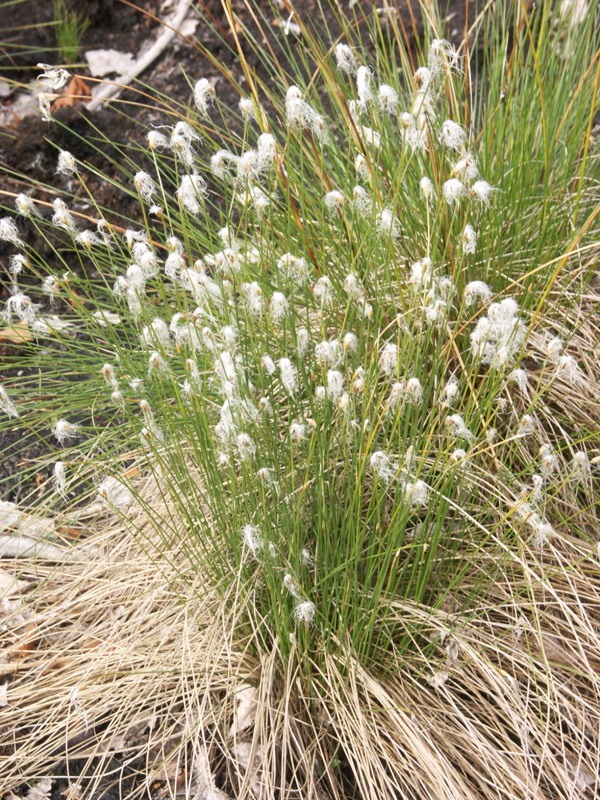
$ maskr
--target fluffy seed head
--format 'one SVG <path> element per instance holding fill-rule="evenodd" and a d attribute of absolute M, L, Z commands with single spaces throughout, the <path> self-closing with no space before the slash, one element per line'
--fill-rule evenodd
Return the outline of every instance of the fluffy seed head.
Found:
<path fill-rule="evenodd" d="M 535 418 L 531 415 L 525 413 L 521 419 L 517 428 L 516 435 L 518 438 L 525 437 L 532 435 L 535 431 Z"/>
<path fill-rule="evenodd" d="M 130 506 L 134 498 L 132 493 L 126 485 L 120 480 L 112 476 L 108 476 L 97 486 L 97 493 L 100 500 L 109 508 L 124 511 Z"/>
<path fill-rule="evenodd" d="M 303 623 L 308 625 L 312 625 L 314 621 L 316 610 L 314 603 L 305 599 L 297 604 L 294 609 L 294 617 L 297 622 Z"/>
<path fill-rule="evenodd" d="M 344 208 L 345 200 L 343 193 L 337 190 L 332 190 L 325 195 L 324 200 L 324 204 L 329 214 L 334 214 L 339 212 Z"/>
<path fill-rule="evenodd" d="M 492 194 L 497 190 L 487 182 L 483 180 L 477 180 L 471 185 L 470 192 L 471 196 L 477 198 L 486 208 L 490 203 Z"/>
<path fill-rule="evenodd" d="M 7 299 L 5 307 L 5 314 L 9 322 L 14 314 L 21 321 L 31 324 L 35 322 L 39 306 L 33 303 L 29 296 L 21 292 L 17 291 Z"/>
<path fill-rule="evenodd" d="M 247 122 L 252 121 L 256 121 L 257 117 L 255 107 L 252 99 L 241 97 L 239 103 L 239 108 L 243 119 Z"/>
<path fill-rule="evenodd" d="M 296 392 L 297 386 L 297 374 L 296 369 L 289 358 L 283 358 L 279 360 L 278 365 L 280 372 L 280 376 L 281 382 L 288 394 L 292 395 Z"/>
<path fill-rule="evenodd" d="M 377 229 L 380 234 L 385 237 L 389 237 L 393 239 L 398 239 L 401 235 L 402 230 L 400 221 L 391 209 L 385 207 L 378 216 L 377 221 Z"/>
<path fill-rule="evenodd" d="M 194 214 L 198 214 L 202 209 L 201 203 L 206 192 L 206 184 L 203 178 L 197 174 L 193 174 L 184 176 L 176 193 L 180 203 L 189 211 Z"/>
<path fill-rule="evenodd" d="M 421 383 L 418 378 L 414 377 L 409 379 L 406 385 L 406 394 L 409 399 L 412 403 L 417 404 L 422 400 L 423 394 L 423 389 Z"/>
<path fill-rule="evenodd" d="M 76 438 L 79 434 L 79 425 L 67 421 L 66 419 L 62 418 L 57 421 L 52 430 L 53 434 L 61 446 Z"/>
<path fill-rule="evenodd" d="M 15 199 L 15 207 L 20 215 L 30 218 L 36 216 L 41 216 L 33 200 L 27 195 L 23 193 L 19 193 Z"/>
<path fill-rule="evenodd" d="M 307 350 L 310 343 L 310 336 L 309 331 L 304 327 L 300 327 L 296 332 L 296 345 L 298 354 L 300 357 L 304 356 Z"/>
<path fill-rule="evenodd" d="M 467 224 L 464 229 L 462 239 L 462 249 L 465 254 L 472 254 L 475 252 L 477 244 L 477 234 L 473 227 L 469 224 Z"/>
<path fill-rule="evenodd" d="M 54 213 L 52 217 L 52 224 L 69 232 L 71 235 L 75 236 L 77 232 L 77 228 L 74 220 L 68 209 L 67 205 L 60 198 L 56 198 L 53 202 Z"/>
<path fill-rule="evenodd" d="M 256 318 L 260 317 L 262 313 L 263 295 L 262 289 L 256 281 L 249 283 L 243 283 L 241 287 L 245 306 L 248 312 Z"/>
<path fill-rule="evenodd" d="M 397 371 L 398 365 L 398 346 L 392 343 L 388 343 L 383 346 L 380 353 L 379 364 L 382 371 L 387 375 L 391 376 Z"/>
<path fill-rule="evenodd" d="M 335 48 L 334 53 L 338 69 L 352 76 L 355 75 L 360 65 L 351 47 L 345 44 L 338 44 Z"/>
<path fill-rule="evenodd" d="M 194 101 L 198 110 L 202 116 L 208 116 L 210 104 L 215 96 L 215 90 L 213 85 L 206 78 L 202 78 L 197 81 L 194 87 Z"/>
<path fill-rule="evenodd" d="M 392 463 L 388 455 L 383 451 L 377 451 L 372 454 L 369 463 L 371 472 L 377 476 L 382 482 L 387 483 L 394 477 L 397 469 L 396 465 Z"/>
<path fill-rule="evenodd" d="M 272 375 L 276 372 L 276 367 L 274 362 L 272 358 L 268 355 L 264 355 L 261 360 L 261 365 L 266 371 L 268 375 Z"/>
<path fill-rule="evenodd" d="M 466 132 L 462 126 L 451 120 L 446 120 L 442 125 L 439 136 L 440 142 L 447 148 L 458 151 L 464 149 L 467 141 L 467 136 Z"/>
<path fill-rule="evenodd" d="M 256 558 L 265 545 L 257 527 L 249 524 L 248 524 L 243 527 L 241 532 L 243 541 L 246 547 L 251 551 L 252 555 Z"/>
<path fill-rule="evenodd" d="M 371 89 L 372 75 L 370 69 L 364 66 L 360 66 L 357 70 L 356 75 L 356 82 L 359 106 L 362 111 L 366 110 L 367 106 L 372 99 L 372 87 Z"/>
<path fill-rule="evenodd" d="M 152 130 L 147 134 L 146 138 L 150 151 L 161 151 L 169 148 L 169 142 L 166 136 L 157 130 Z"/>
<path fill-rule="evenodd" d="M 339 340 L 335 339 L 331 340 L 323 340 L 315 346 L 315 356 L 318 366 L 326 366 L 335 367 L 340 363 L 341 355 L 339 344 Z"/>
<path fill-rule="evenodd" d="M 19 413 L 16 406 L 9 396 L 4 386 L 0 384 L 0 411 L 9 416 L 15 418 L 19 416 Z"/>
<path fill-rule="evenodd" d="M 108 385 L 114 390 L 118 388 L 118 381 L 116 375 L 115 369 L 113 365 L 107 363 L 103 365 L 101 372 L 103 378 Z"/>
<path fill-rule="evenodd" d="M 56 173 L 72 177 L 78 173 L 77 165 L 74 156 L 68 151 L 63 150 L 59 152 Z"/>
<path fill-rule="evenodd" d="M 302 423 L 295 421 L 289 427 L 290 438 L 293 443 L 298 444 L 303 441 L 306 437 L 306 426 Z"/>
<path fill-rule="evenodd" d="M 427 504 L 429 493 L 429 489 L 426 483 L 420 479 L 416 481 L 407 481 L 403 487 L 403 494 L 406 501 L 412 506 L 424 506 Z"/>
<path fill-rule="evenodd" d="M 447 203 L 452 206 L 457 206 L 460 202 L 462 198 L 466 196 L 467 192 L 465 187 L 461 181 L 455 178 L 451 178 L 443 184 L 443 188 L 442 188 L 444 197 Z"/>
<path fill-rule="evenodd" d="M 472 281 L 466 285 L 464 292 L 463 298 L 466 306 L 470 306 L 478 298 L 484 305 L 490 302 L 493 296 L 493 291 L 484 281 Z"/>
<path fill-rule="evenodd" d="M 336 399 L 342 396 L 344 386 L 344 378 L 341 372 L 334 370 L 328 370 L 327 375 L 327 396 L 331 399 Z"/>
<path fill-rule="evenodd" d="M 343 347 L 344 351 L 348 353 L 356 352 L 358 348 L 358 338 L 353 332 L 349 332 L 344 335 L 342 342 Z"/>
<path fill-rule="evenodd" d="M 453 404 L 457 397 L 459 392 L 459 384 L 455 377 L 451 377 L 443 388 L 440 397 L 440 403 L 442 407 L 449 407 Z"/>
<path fill-rule="evenodd" d="M 572 470 L 571 479 L 575 482 L 580 483 L 589 481 L 591 477 L 591 466 L 589 456 L 583 451 L 578 451 L 574 453 L 572 461 Z"/>
<path fill-rule="evenodd" d="M 318 279 L 313 288 L 313 294 L 318 303 L 323 307 L 331 303 L 333 295 L 333 288 L 330 280 L 327 276 L 323 276 Z"/>
<path fill-rule="evenodd" d="M 453 71 L 459 71 L 461 63 L 459 54 L 454 46 L 446 40 L 438 39 L 434 39 L 431 44 L 428 56 L 428 65 L 433 77 L 443 73 L 447 74 Z"/>
<path fill-rule="evenodd" d="M 378 99 L 380 107 L 390 114 L 396 116 L 399 100 L 397 92 L 390 86 L 386 84 L 380 84 L 378 91 Z"/>
<path fill-rule="evenodd" d="M 17 246 L 24 246 L 24 244 L 20 238 L 18 229 L 14 221 L 9 217 L 0 218 L 0 240 L 9 242 Z"/>
<path fill-rule="evenodd" d="M 551 445 L 547 444 L 543 444 L 539 449 L 540 463 L 540 473 L 545 478 L 549 478 L 558 468 L 558 458 L 555 453 L 553 453 Z"/>
<path fill-rule="evenodd" d="M 435 188 L 433 183 L 429 177 L 425 176 L 420 179 L 420 190 L 423 197 L 428 202 L 432 201 L 435 197 Z"/>
<path fill-rule="evenodd" d="M 239 456 L 241 461 L 249 461 L 253 459 L 256 451 L 255 443 L 249 435 L 245 433 L 242 433 L 237 436 L 236 443 Z"/>
<path fill-rule="evenodd" d="M 446 424 L 450 431 L 450 434 L 454 437 L 463 439 L 467 441 L 471 441 L 475 438 L 472 433 L 466 425 L 461 414 L 455 414 L 448 417 L 446 421 Z"/>
<path fill-rule="evenodd" d="M 9 270 L 11 274 L 15 276 L 21 273 L 24 267 L 30 267 L 30 263 L 26 256 L 21 254 L 17 254 L 10 257 L 9 264 Z"/>
<path fill-rule="evenodd" d="M 276 324 L 280 323 L 288 310 L 289 306 L 288 300 L 282 292 L 274 292 L 271 299 L 270 306 L 270 314 L 273 321 Z"/>
<path fill-rule="evenodd" d="M 54 466 L 53 473 L 53 482 L 55 491 L 65 500 L 67 496 L 66 487 L 66 470 L 64 462 L 60 461 L 56 461 Z"/>
<path fill-rule="evenodd" d="M 155 184 L 150 174 L 144 171 L 138 171 L 134 177 L 134 186 L 142 198 L 146 202 L 150 202 L 155 190 Z"/>

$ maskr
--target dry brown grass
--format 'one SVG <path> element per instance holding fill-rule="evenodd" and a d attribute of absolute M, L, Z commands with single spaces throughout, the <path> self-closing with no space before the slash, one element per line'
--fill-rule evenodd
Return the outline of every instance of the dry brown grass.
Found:
<path fill-rule="evenodd" d="M 534 550 L 522 539 L 489 595 L 463 613 L 473 576 L 468 576 L 445 612 L 398 602 L 389 612 L 415 641 L 400 670 L 393 674 L 362 667 L 342 640 L 310 662 L 293 657 L 285 670 L 276 649 L 261 659 L 252 656 L 252 634 L 241 632 L 237 620 L 242 611 L 234 579 L 227 597 L 205 583 L 186 556 L 185 537 L 168 551 L 161 536 L 139 506 L 127 528 L 113 516 L 96 522 L 84 541 L 85 560 L 49 569 L 24 560 L 15 565 L 24 577 L 36 577 L 37 587 L 24 600 L 32 613 L 26 621 L 9 629 L 8 653 L 2 670 L 8 677 L 8 703 L 2 714 L 3 767 L 0 787 L 4 792 L 53 773 L 58 762 L 85 759 L 83 797 L 95 798 L 113 756 L 137 766 L 140 789 L 121 795 L 140 798 L 153 780 L 162 780 L 163 797 L 210 797 L 211 784 L 235 798 L 457 798 L 592 798 L 599 788 L 600 734 L 600 563 L 594 546 L 560 534 L 544 551 Z M 250 726 L 234 732 L 238 692 L 248 685 L 256 690 Z M 560 387 L 556 401 L 579 407 Z M 486 570 L 484 554 L 476 568 Z"/>

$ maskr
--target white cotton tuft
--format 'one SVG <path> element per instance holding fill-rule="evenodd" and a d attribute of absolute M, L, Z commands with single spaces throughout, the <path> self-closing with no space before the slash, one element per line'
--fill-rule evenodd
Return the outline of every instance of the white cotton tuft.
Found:
<path fill-rule="evenodd" d="M 420 181 L 420 190 L 421 194 L 426 201 L 429 202 L 433 201 L 435 198 L 435 188 L 433 183 L 429 177 L 423 176 Z"/>
<path fill-rule="evenodd" d="M 399 102 L 398 94 L 392 87 L 386 84 L 380 84 L 378 91 L 378 99 L 380 107 L 390 115 L 396 116 Z"/>
<path fill-rule="evenodd" d="M 75 176 L 78 172 L 77 164 L 73 155 L 68 151 L 63 150 L 59 152 L 56 173 L 71 177 Z"/>
<path fill-rule="evenodd" d="M 269 309 L 272 321 L 276 324 L 279 324 L 287 312 L 289 307 L 288 301 L 284 294 L 280 292 L 274 292 L 272 296 Z"/>
<path fill-rule="evenodd" d="M 203 178 L 197 174 L 193 174 L 184 176 L 176 193 L 179 201 L 187 210 L 194 214 L 198 214 L 202 209 L 202 205 L 206 192 L 206 184 Z"/>
<path fill-rule="evenodd" d="M 491 300 L 493 296 L 493 291 L 484 281 L 472 281 L 466 285 L 463 296 L 464 301 L 466 306 L 470 306 L 478 298 L 482 304 L 488 304 Z"/>
<path fill-rule="evenodd" d="M 451 178 L 443 184 L 442 190 L 445 199 L 448 204 L 452 206 L 457 206 L 464 197 L 466 196 L 467 192 L 465 187 L 461 181 L 455 178 Z"/>
<path fill-rule="evenodd" d="M 477 198 L 485 207 L 489 206 L 492 195 L 497 189 L 484 180 L 477 180 L 471 185 L 470 192 L 471 196 Z"/>
<path fill-rule="evenodd" d="M 385 483 L 389 483 L 391 479 L 395 476 L 397 469 L 397 465 L 392 463 L 388 455 L 383 451 L 377 451 L 372 454 L 369 463 L 371 472 L 376 475 L 378 479 Z"/>
<path fill-rule="evenodd" d="M 16 406 L 9 396 L 4 386 L 0 384 L 0 411 L 9 416 L 15 418 L 19 416 L 19 413 Z"/>
<path fill-rule="evenodd" d="M 462 249 L 464 254 L 473 254 L 476 250 L 478 237 L 476 232 L 470 224 L 467 224 L 464 229 L 462 237 Z"/>
<path fill-rule="evenodd" d="M 195 83 L 194 90 L 194 101 L 198 110 L 202 116 L 207 117 L 210 105 L 215 96 L 215 89 L 208 79 L 202 78 Z"/>
<path fill-rule="evenodd" d="M 451 120 L 446 120 L 442 125 L 439 136 L 440 142 L 447 148 L 458 151 L 464 149 L 467 141 L 467 134 L 462 126 Z"/>
<path fill-rule="evenodd" d="M 351 47 L 342 43 L 336 46 L 334 52 L 338 69 L 352 76 L 355 76 L 360 64 Z"/>
<path fill-rule="evenodd" d="M 53 434 L 61 446 L 75 439 L 79 434 L 79 425 L 67 421 L 66 419 L 62 418 L 56 422 L 52 430 Z"/>
<path fill-rule="evenodd" d="M 386 343 L 380 351 L 379 364 L 380 368 L 386 375 L 390 376 L 396 372 L 398 367 L 398 346 L 392 343 Z"/>
<path fill-rule="evenodd" d="M 150 174 L 144 171 L 138 171 L 134 177 L 134 185 L 141 197 L 146 202 L 150 202 L 155 191 L 155 184 Z"/>
<path fill-rule="evenodd" d="M 297 389 L 297 374 L 296 370 L 289 358 L 283 358 L 279 360 L 278 365 L 280 372 L 280 376 L 281 382 L 288 394 L 293 395 Z"/>

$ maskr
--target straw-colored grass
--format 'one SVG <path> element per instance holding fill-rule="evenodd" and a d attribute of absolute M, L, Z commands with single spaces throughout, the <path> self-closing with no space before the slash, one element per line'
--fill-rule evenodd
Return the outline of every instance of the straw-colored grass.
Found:
<path fill-rule="evenodd" d="M 153 130 L 147 149 L 124 159 L 123 190 L 139 194 L 143 232 L 110 225 L 87 192 L 86 164 L 64 151 L 59 159 L 74 205 L 87 196 L 76 220 L 59 197 L 50 220 L 36 201 L 20 195 L 16 203 L 28 222 L 0 219 L 0 235 L 25 256 L 11 260 L 14 287 L 4 313 L 36 334 L 13 360 L 10 381 L 0 394 L 0 429 L 23 425 L 24 443 L 43 438 L 49 453 L 28 469 L 43 476 L 20 510 L 53 516 L 64 558 L 54 566 L 24 555 L 10 563 L 11 571 L 36 585 L 2 600 L 6 704 L 0 710 L 0 792 L 39 800 L 67 769 L 70 800 L 99 798 L 108 784 L 123 799 L 275 800 L 590 800 L 600 791 L 600 565 L 597 473 L 600 462 L 600 384 L 598 152 L 593 130 L 600 80 L 592 16 L 576 23 L 515 3 L 512 15 L 490 2 L 472 28 L 490 47 L 470 62 L 437 37 L 436 5 L 422 0 L 431 43 L 428 67 L 411 77 L 419 58 L 407 46 L 393 14 L 347 19 L 344 34 L 359 54 L 346 74 L 334 62 L 335 43 L 298 19 L 298 48 L 284 38 L 265 55 L 261 35 L 272 22 L 259 5 L 246 2 L 253 28 L 247 31 L 224 0 L 244 82 L 225 66 L 220 70 L 245 102 L 245 120 L 205 78 L 194 84 L 196 111 L 188 110 L 168 136 Z M 33 228 L 49 252 L 39 253 L 26 239 Z M 21 289 L 22 272 L 43 286 Z M 76 227 L 102 217 L 97 233 Z M 355 40 L 367 22 L 368 48 Z M 253 73 L 252 49 L 263 64 Z"/>

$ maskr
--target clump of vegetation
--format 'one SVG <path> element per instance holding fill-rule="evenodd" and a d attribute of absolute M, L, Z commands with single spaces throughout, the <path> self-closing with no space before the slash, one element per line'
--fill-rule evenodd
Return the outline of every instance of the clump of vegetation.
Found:
<path fill-rule="evenodd" d="M 59 61 L 65 65 L 73 65 L 77 63 L 83 35 L 90 24 L 90 20 L 63 0 L 54 0 L 54 27 Z"/>
<path fill-rule="evenodd" d="M 323 40 L 296 18 L 303 47 L 286 67 L 266 52 L 261 80 L 238 51 L 246 79 L 237 108 L 226 107 L 209 79 L 193 82 L 193 108 L 172 111 L 172 125 L 148 131 L 146 151 L 132 154 L 123 188 L 139 197 L 141 224 L 118 226 L 87 196 L 94 213 L 69 208 L 67 191 L 53 199 L 51 216 L 28 194 L 16 197 L 17 210 L 51 251 L 51 258 L 29 247 L 25 224 L 6 216 L 0 223 L 1 237 L 14 244 L 14 290 L 3 313 L 7 326 L 19 321 L 34 335 L 17 358 L 28 370 L 1 389 L 6 422 L 52 443 L 45 494 L 35 502 L 63 526 L 88 518 L 80 556 L 90 563 L 92 608 L 77 613 L 93 631 L 119 619 L 129 619 L 100 645 L 101 657 L 59 680 L 69 715 L 105 720 L 111 736 L 137 741 L 152 773 L 185 783 L 189 797 L 570 797 L 597 785 L 599 688 L 596 668 L 599 560 L 596 510 L 599 433 L 596 295 L 591 287 L 600 250 L 596 144 L 592 132 L 599 88 L 593 5 L 585 19 L 551 18 L 548 4 L 531 12 L 516 4 L 510 21 L 494 7 L 477 18 L 473 33 L 487 45 L 477 64 L 440 36 L 435 17 L 416 65 L 393 13 L 369 18 L 370 50 L 346 20 L 344 42 Z M 26 746 L 17 727 L 11 781 L 24 776 L 24 752 L 34 774 L 52 761 L 52 747 Z M 86 163 L 62 150 L 57 169 L 73 196 L 86 196 Z M 39 695 L 34 707 L 41 742 L 67 736 L 63 715 L 41 718 L 57 699 Z M 52 597 L 81 570 L 64 564 L 44 585 Z M 154 639 L 141 615 L 157 621 L 150 676 L 137 672 Z M 22 289 L 22 276 L 38 278 L 40 288 Z M 125 563 L 132 567 L 120 586 L 114 576 Z"/>

